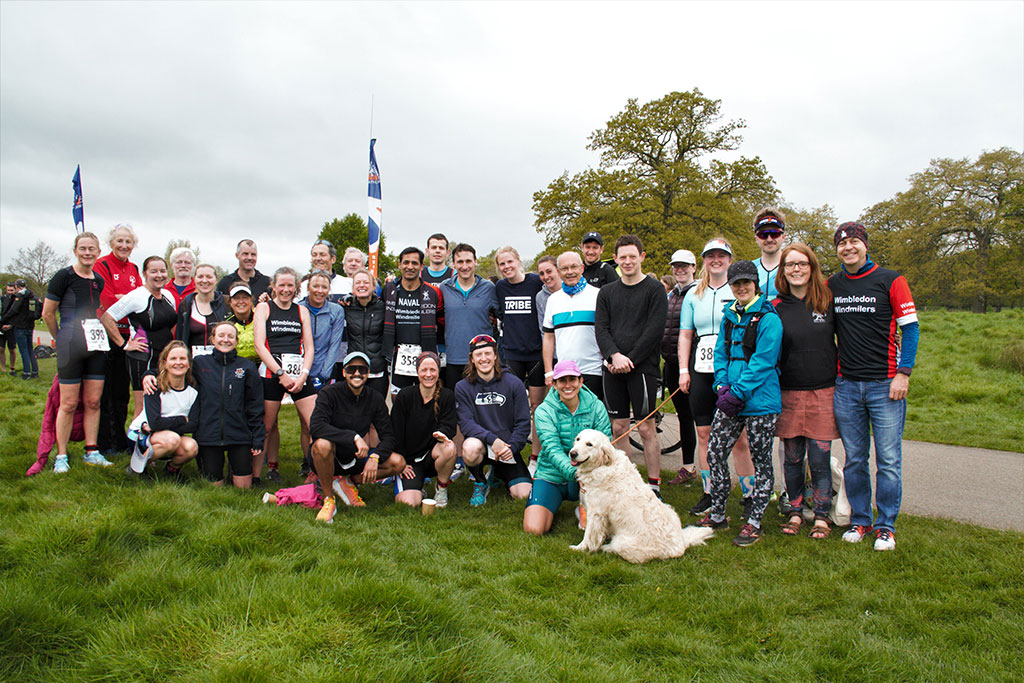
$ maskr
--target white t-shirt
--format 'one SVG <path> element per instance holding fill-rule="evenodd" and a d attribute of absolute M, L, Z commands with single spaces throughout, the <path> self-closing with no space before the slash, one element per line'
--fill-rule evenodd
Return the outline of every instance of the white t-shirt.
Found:
<path fill-rule="evenodd" d="M 572 298 L 560 288 L 549 297 L 546 305 L 542 332 L 548 333 L 553 332 L 555 336 L 555 355 L 558 360 L 574 360 L 584 375 L 600 375 L 602 371 L 602 356 L 596 340 L 595 325 L 596 302 L 599 288 L 589 284 Z"/>
<path fill-rule="evenodd" d="M 197 389 L 187 384 L 182 390 L 171 390 L 161 393 L 161 417 L 183 417 L 188 418 L 192 406 L 198 395 Z M 148 421 L 145 409 L 130 424 L 129 429 L 138 432 L 144 423 Z"/>

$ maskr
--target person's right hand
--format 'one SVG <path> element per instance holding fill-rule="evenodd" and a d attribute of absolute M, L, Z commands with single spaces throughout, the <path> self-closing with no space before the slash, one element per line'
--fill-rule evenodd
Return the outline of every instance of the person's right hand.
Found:
<path fill-rule="evenodd" d="M 360 436 L 356 434 L 354 441 L 357 452 L 356 454 L 358 458 L 365 458 L 368 456 L 369 448 L 365 440 Z"/>
<path fill-rule="evenodd" d="M 415 476 L 415 472 L 411 465 L 406 465 L 406 466 L 401 473 L 401 478 L 406 479 L 410 479 Z"/>
<path fill-rule="evenodd" d="M 143 340 L 131 337 L 124 348 L 125 351 L 139 351 L 144 352 L 148 351 L 148 344 Z"/>
<path fill-rule="evenodd" d="M 513 458 L 512 450 L 509 445 L 505 443 L 502 439 L 498 438 L 493 443 L 491 446 L 492 451 L 499 460 L 503 462 L 510 462 Z"/>
<path fill-rule="evenodd" d="M 157 381 L 155 376 L 151 375 L 145 375 L 142 379 L 143 395 L 153 395 L 157 390 Z"/>
<path fill-rule="evenodd" d="M 679 375 L 679 380 L 678 384 L 681 391 L 688 394 L 691 382 L 691 377 L 689 373 Z"/>

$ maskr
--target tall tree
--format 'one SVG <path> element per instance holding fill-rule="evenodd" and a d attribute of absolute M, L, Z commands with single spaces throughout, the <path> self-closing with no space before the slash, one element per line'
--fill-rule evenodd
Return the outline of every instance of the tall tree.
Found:
<path fill-rule="evenodd" d="M 60 253 L 44 242 L 39 240 L 32 248 L 20 248 L 16 258 L 7 266 L 7 270 L 25 279 L 36 294 L 41 295 L 41 291 L 57 271 L 68 264 L 69 256 Z"/>
<path fill-rule="evenodd" d="M 706 240 L 719 234 L 731 238 L 741 255 L 753 255 L 757 248 L 750 236 L 749 221 L 757 206 L 773 202 L 778 195 L 774 182 L 759 158 L 742 157 L 730 162 L 714 156 L 739 149 L 742 139 L 738 132 L 746 125 L 742 120 L 722 121 L 721 101 L 709 99 L 696 88 L 688 92 L 671 92 L 662 98 L 640 105 L 636 99 L 628 100 L 625 108 L 589 137 L 588 149 L 599 153 L 599 166 L 573 175 L 566 172 L 532 197 L 536 229 L 544 235 L 546 250 L 574 247 L 588 230 L 597 230 L 610 239 L 631 231 L 643 239 L 652 271 L 664 268 L 672 251 L 684 246 L 696 250 Z"/>
<path fill-rule="evenodd" d="M 927 299 L 946 304 L 967 304 L 976 312 L 985 312 L 990 304 L 1019 302 L 1022 297 L 1013 257 L 1021 251 L 1024 233 L 1017 213 L 1024 179 L 1024 154 L 1007 147 L 981 153 L 977 160 L 940 158 L 932 160 L 928 168 L 909 177 L 910 187 L 892 198 L 872 206 L 864 217 L 864 223 L 878 232 L 879 240 L 872 239 L 873 257 L 881 250 L 887 260 L 901 268 Z"/>
<path fill-rule="evenodd" d="M 349 213 L 341 219 L 335 218 L 324 224 L 317 238 L 329 240 L 336 248 L 338 253 L 338 260 L 334 269 L 340 274 L 342 270 L 342 259 L 345 249 L 354 246 L 366 254 L 368 246 L 368 229 L 365 219 L 355 213 Z M 378 275 L 382 280 L 387 274 L 397 272 L 398 266 L 397 258 L 386 251 L 386 236 L 382 230 L 380 241 L 380 248 L 378 260 Z"/>

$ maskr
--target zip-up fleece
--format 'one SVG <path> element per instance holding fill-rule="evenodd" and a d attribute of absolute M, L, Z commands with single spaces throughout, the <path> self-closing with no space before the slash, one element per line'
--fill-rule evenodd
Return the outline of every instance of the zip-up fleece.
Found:
<path fill-rule="evenodd" d="M 576 480 L 576 468 L 571 465 L 568 452 L 574 445 L 576 436 L 584 429 L 597 429 L 611 438 L 612 434 L 609 418 L 603 403 L 586 386 L 581 386 L 579 394 L 580 403 L 575 413 L 570 412 L 560 398 L 557 390 L 552 388 L 534 414 L 535 425 L 541 446 L 535 478 L 554 484 L 568 483 Z"/>
<path fill-rule="evenodd" d="M 211 354 L 197 357 L 193 362 L 193 374 L 199 394 L 200 410 L 199 425 L 194 434 L 195 439 L 199 445 L 222 446 L 247 444 L 254 448 L 262 448 L 265 437 L 265 430 L 263 422 L 263 385 L 256 366 L 252 361 L 238 357 L 235 350 L 225 353 L 215 349 Z"/>

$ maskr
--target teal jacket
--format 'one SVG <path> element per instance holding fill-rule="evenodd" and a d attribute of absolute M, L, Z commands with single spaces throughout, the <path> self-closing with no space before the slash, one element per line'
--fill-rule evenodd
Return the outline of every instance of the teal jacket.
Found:
<path fill-rule="evenodd" d="M 738 414 L 745 417 L 781 413 L 781 392 L 777 365 L 780 357 L 782 338 L 782 322 L 772 305 L 762 293 L 745 309 L 738 311 L 735 301 L 725 306 L 723 319 L 715 348 L 715 360 L 714 389 L 728 385 L 732 394 L 746 403 Z M 762 316 L 757 327 L 756 346 L 748 362 L 745 358 L 742 343 L 747 325 L 756 313 Z M 727 340 L 726 329 L 726 320 L 733 322 L 732 338 Z"/>
<path fill-rule="evenodd" d="M 584 429 L 597 429 L 611 438 L 611 426 L 605 406 L 587 387 L 582 386 L 579 393 L 580 403 L 575 413 L 571 413 L 559 397 L 557 390 L 552 388 L 534 414 L 535 425 L 541 446 L 535 478 L 554 484 L 568 483 L 576 480 L 576 468 L 571 465 L 568 452 L 573 446 L 577 435 Z"/>

